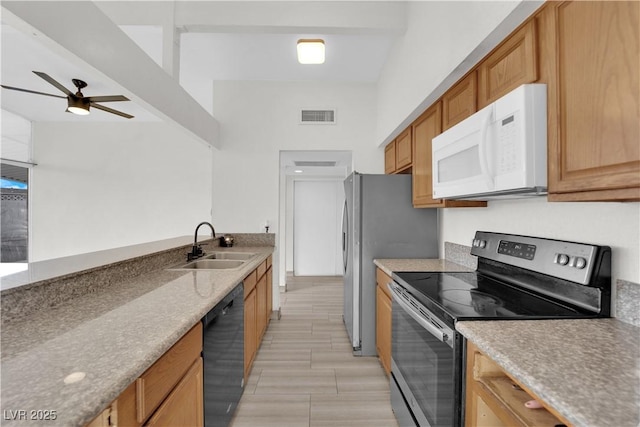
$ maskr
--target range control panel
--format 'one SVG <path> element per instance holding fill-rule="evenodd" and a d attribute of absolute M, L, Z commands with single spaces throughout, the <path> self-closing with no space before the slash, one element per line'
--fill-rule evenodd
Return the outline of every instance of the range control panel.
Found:
<path fill-rule="evenodd" d="M 586 285 L 590 283 L 599 248 L 605 248 L 596 245 L 517 235 L 477 231 L 472 243 L 471 254 L 479 257 L 485 258 L 567 280 Z"/>
<path fill-rule="evenodd" d="M 504 240 L 501 240 L 498 247 L 498 253 L 512 256 L 528 260 L 534 259 L 536 250 L 536 246 L 517 242 L 513 242 Z"/>

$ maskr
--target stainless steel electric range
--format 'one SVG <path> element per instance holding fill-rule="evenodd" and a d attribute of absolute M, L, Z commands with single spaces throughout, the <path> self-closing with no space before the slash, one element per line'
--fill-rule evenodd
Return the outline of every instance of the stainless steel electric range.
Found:
<path fill-rule="evenodd" d="M 465 340 L 455 329 L 455 322 L 463 320 L 567 319 L 609 317 L 611 301 L 611 252 L 610 247 L 524 236 L 477 231 L 472 244 L 471 254 L 478 256 L 478 268 L 472 272 L 399 272 L 393 274 L 393 282 L 389 284 L 392 294 L 392 373 L 391 377 L 392 405 L 400 426 L 422 427 L 459 426 L 464 425 L 464 368 Z"/>

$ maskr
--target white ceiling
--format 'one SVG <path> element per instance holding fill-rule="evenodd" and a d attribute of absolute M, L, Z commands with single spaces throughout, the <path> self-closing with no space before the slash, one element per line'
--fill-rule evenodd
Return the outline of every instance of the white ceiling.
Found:
<path fill-rule="evenodd" d="M 237 21 L 234 26 L 221 28 L 181 25 L 176 27 L 180 34 L 179 79 L 185 90 L 211 113 L 212 99 L 212 82 L 218 80 L 301 81 L 364 82 L 371 83 L 377 80 L 398 32 L 349 29 L 330 28 L 321 33 L 318 26 L 279 26 L 276 30 L 258 25 L 240 25 Z M 75 93 L 71 78 L 87 81 L 88 87 L 82 91 L 85 96 L 122 94 L 131 98 L 127 93 L 122 93 L 101 74 L 87 71 L 91 67 L 79 67 L 36 41 L 37 39 L 3 23 L 1 52 L 2 56 L 1 83 L 7 85 L 60 95 L 59 90 L 37 76 L 32 71 L 45 72 Z M 124 122 L 126 119 L 94 109 L 91 115 L 82 117 L 66 113 L 66 100 L 3 89 L 1 95 L 2 108 L 32 121 L 105 121 Z M 166 22 L 150 22 L 150 17 L 137 24 L 130 13 L 126 22 L 122 22 L 122 14 L 115 13 L 113 3 L 104 9 L 112 20 L 157 63 L 162 66 L 163 42 L 167 43 L 162 27 L 167 28 Z M 323 38 L 326 45 L 326 62 L 321 65 L 298 65 L 295 55 L 298 38 Z M 134 121 L 158 121 L 154 115 L 132 101 L 109 103 L 106 106 L 134 115 Z M 156 2 L 142 2 L 147 8 L 147 16 L 155 16 L 151 11 Z M 262 9 L 272 3 L 281 7 L 281 2 L 260 2 Z M 331 8 L 331 2 L 327 2 L 327 8 Z M 121 2 L 126 9 L 127 2 Z"/>

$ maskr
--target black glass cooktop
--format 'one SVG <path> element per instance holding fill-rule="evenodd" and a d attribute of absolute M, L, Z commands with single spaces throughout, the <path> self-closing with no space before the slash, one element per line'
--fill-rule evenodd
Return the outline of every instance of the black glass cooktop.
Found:
<path fill-rule="evenodd" d="M 450 323 L 460 320 L 483 319 L 540 319 L 593 317 L 592 313 L 557 302 L 523 289 L 513 287 L 476 272 L 450 272 L 446 273 L 432 272 L 398 272 L 393 274 L 395 280 L 406 289 L 427 308 Z"/>

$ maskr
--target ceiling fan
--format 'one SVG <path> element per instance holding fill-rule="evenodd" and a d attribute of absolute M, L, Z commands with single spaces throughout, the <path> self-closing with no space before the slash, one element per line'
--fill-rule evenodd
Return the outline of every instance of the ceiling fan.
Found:
<path fill-rule="evenodd" d="M 87 86 L 87 83 L 78 79 L 71 79 L 77 90 L 75 94 L 61 84 L 45 73 L 37 71 L 32 71 L 37 75 L 64 93 L 67 96 L 63 96 L 9 86 L 4 85 L 0 85 L 2 88 L 30 93 L 54 97 L 67 99 L 69 108 L 65 111 L 80 115 L 88 115 L 90 107 L 98 109 L 130 119 L 135 117 L 126 113 L 100 105 L 96 102 L 130 101 L 123 95 L 95 96 L 86 97 L 82 94 L 81 90 Z"/>

